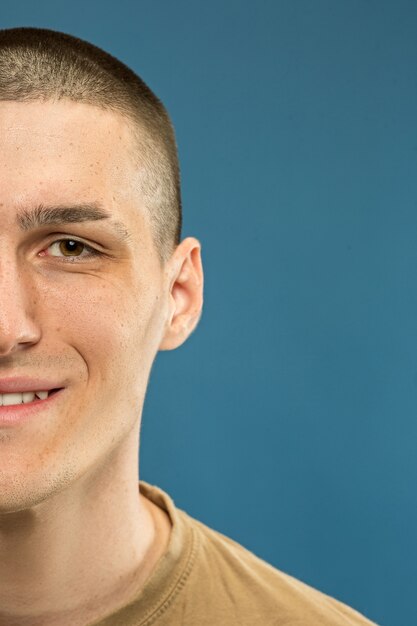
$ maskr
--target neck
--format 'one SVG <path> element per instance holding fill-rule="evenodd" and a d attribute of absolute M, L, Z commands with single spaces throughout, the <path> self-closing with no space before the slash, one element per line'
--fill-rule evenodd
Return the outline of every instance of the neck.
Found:
<path fill-rule="evenodd" d="M 76 623 L 83 624 L 107 615 L 128 602 L 138 592 L 167 546 L 170 527 L 167 515 L 139 494 L 138 477 L 138 457 L 136 432 L 130 437 L 103 466 L 78 480 L 51 498 L 28 509 L 0 515 L 0 626 L 36 626 L 65 626 Z"/>

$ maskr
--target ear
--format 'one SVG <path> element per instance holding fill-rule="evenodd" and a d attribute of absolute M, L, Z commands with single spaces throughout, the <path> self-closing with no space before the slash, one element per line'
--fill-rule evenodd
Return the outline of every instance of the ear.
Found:
<path fill-rule="evenodd" d="M 168 316 L 166 321 L 165 332 L 159 348 L 161 350 L 169 350 L 174 349 L 182 344 L 196 327 L 201 315 L 203 300 L 203 274 L 201 258 L 201 245 L 197 239 L 189 237 L 183 240 L 177 247 L 171 258 L 167 263 L 166 272 L 169 288 Z"/>

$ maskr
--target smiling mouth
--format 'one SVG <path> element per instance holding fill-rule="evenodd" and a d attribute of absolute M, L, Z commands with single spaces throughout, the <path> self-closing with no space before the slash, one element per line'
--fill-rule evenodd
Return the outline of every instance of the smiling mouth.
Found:
<path fill-rule="evenodd" d="M 27 404 L 41 400 L 45 400 L 52 395 L 60 390 L 62 388 L 56 388 L 56 389 L 33 391 L 20 392 L 6 393 L 0 394 L 0 406 L 12 406 L 16 405 Z"/>

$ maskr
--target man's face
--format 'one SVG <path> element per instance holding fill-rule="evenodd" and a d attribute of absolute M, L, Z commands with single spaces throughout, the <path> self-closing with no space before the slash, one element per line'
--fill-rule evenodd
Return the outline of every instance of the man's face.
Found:
<path fill-rule="evenodd" d="M 18 510 L 39 502 L 101 465 L 137 429 L 150 367 L 163 335 L 166 318 L 165 276 L 151 234 L 150 223 L 137 188 L 137 178 L 131 152 L 133 144 L 129 125 L 119 116 L 88 105 L 62 101 L 28 103 L 0 102 L 0 380 L 18 376 L 46 379 L 62 390 L 45 408 L 18 424 L 0 427 L 0 512 Z M 17 216 L 37 208 L 83 208 L 100 207 L 112 216 L 108 219 L 37 225 L 26 219 L 23 229 L 16 221 Z M 101 254 L 92 255 L 91 248 Z"/>

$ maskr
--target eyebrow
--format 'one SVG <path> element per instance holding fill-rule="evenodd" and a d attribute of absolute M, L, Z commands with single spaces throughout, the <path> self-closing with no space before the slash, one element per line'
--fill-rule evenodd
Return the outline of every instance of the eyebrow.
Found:
<path fill-rule="evenodd" d="M 89 221 L 94 221 L 106 219 L 110 219 L 110 223 L 116 233 L 122 241 L 126 241 L 132 236 L 123 222 L 116 220 L 111 220 L 112 216 L 101 206 L 97 203 L 90 204 L 77 204 L 69 206 L 65 205 L 46 206 L 41 204 L 31 209 L 25 209 L 18 212 L 16 216 L 16 222 L 21 230 L 27 231 L 49 225 L 60 225 L 70 223 L 77 223 Z"/>

